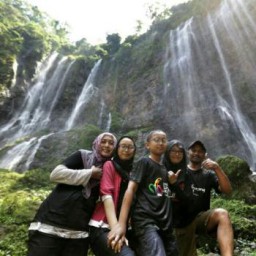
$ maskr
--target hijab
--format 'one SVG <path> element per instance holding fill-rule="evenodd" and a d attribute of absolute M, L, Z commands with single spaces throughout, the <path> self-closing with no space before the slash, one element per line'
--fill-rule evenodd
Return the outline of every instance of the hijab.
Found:
<path fill-rule="evenodd" d="M 187 166 L 187 160 L 185 148 L 182 142 L 178 140 L 172 140 L 168 142 L 166 151 L 164 155 L 163 163 L 164 165 L 167 169 L 169 172 L 170 170 L 173 171 L 175 174 L 179 169 L 186 170 Z M 170 160 L 170 152 L 172 148 L 175 144 L 176 145 L 183 151 L 183 158 L 181 162 L 177 164 L 173 164 Z"/>
<path fill-rule="evenodd" d="M 114 165 L 116 170 L 122 178 L 122 179 L 127 180 L 129 180 L 129 174 L 132 169 L 133 165 L 134 158 L 136 151 L 136 146 L 134 141 L 133 138 L 132 138 L 128 136 L 122 136 L 118 141 L 114 150 L 113 155 L 112 161 Z M 135 147 L 132 158 L 127 160 L 121 160 L 118 154 L 118 150 L 120 143 L 124 138 L 128 138 L 129 139 L 133 142 L 133 146 Z"/>
<path fill-rule="evenodd" d="M 88 157 L 87 164 L 88 168 L 89 168 L 94 165 L 97 166 L 102 166 L 105 161 L 110 159 L 111 157 L 112 156 L 105 158 L 107 157 L 103 157 L 100 153 L 100 149 L 101 141 L 104 137 L 105 136 L 109 136 L 113 138 L 114 143 L 114 147 L 116 146 L 117 140 L 115 136 L 111 133 L 107 132 L 105 132 L 98 135 L 93 142 L 92 147 L 92 154 Z"/>
<path fill-rule="evenodd" d="M 105 137 L 103 136 L 108 136 L 112 137 L 114 142 L 114 146 L 116 146 L 117 140 L 115 136 L 111 133 L 105 132 L 100 134 L 99 134 L 93 142 L 92 147 L 92 152 L 82 154 L 82 158 L 84 163 L 85 168 L 90 168 L 94 165 L 97 166 L 101 166 L 103 165 L 105 161 L 109 160 L 113 156 L 107 157 L 108 158 L 102 156 L 100 153 L 100 148 L 101 140 Z M 91 194 L 91 189 L 99 184 L 99 180 L 90 179 L 89 183 L 84 187 L 82 192 L 85 198 L 89 198 Z"/>
<path fill-rule="evenodd" d="M 119 196 L 117 204 L 117 216 L 119 216 L 123 198 L 128 185 L 129 179 L 129 175 L 133 167 L 133 162 L 136 151 L 136 145 L 133 139 L 134 138 L 132 138 L 128 136 L 122 136 L 118 141 L 113 153 L 113 155 L 112 162 L 114 166 L 117 173 L 121 176 L 122 180 L 120 185 L 120 189 Z M 131 140 L 132 141 L 135 148 L 131 159 L 125 160 L 120 159 L 119 155 L 118 154 L 118 150 L 120 143 L 124 138 L 127 138 Z"/>

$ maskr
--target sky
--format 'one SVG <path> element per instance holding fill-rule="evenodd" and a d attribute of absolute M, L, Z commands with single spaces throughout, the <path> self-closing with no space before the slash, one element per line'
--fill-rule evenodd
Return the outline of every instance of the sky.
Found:
<path fill-rule="evenodd" d="M 75 41 L 79 40 L 82 38 L 86 38 L 88 42 L 95 45 L 97 44 L 104 43 L 108 34 L 118 33 L 124 40 L 126 36 L 135 34 L 136 30 L 137 20 L 142 21 L 146 28 L 150 24 L 146 14 L 148 9 L 148 5 L 158 1 L 156 0 L 27 0 L 27 2 L 38 7 L 42 11 L 46 12 L 48 15 L 62 23 L 67 23 L 70 28 L 70 40 Z M 189 0 L 157 0 L 169 7 L 183 2 L 187 2 Z"/>

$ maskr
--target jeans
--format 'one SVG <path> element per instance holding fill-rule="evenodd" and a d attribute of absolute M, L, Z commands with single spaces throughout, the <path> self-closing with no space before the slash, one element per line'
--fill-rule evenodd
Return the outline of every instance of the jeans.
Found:
<path fill-rule="evenodd" d="M 111 249 L 111 247 L 108 247 L 107 242 L 107 237 L 109 230 L 104 228 L 100 228 L 92 227 L 90 229 L 90 243 L 93 253 L 97 256 L 135 256 L 135 255 L 133 251 L 129 246 L 125 245 L 123 245 L 123 246 L 120 253 L 115 253 L 114 250 Z"/>
<path fill-rule="evenodd" d="M 173 232 L 163 231 L 159 230 L 155 228 L 150 228 L 143 230 L 145 231 L 135 236 L 138 243 L 138 246 L 136 251 L 136 255 L 139 256 L 146 256 L 144 255 L 151 256 L 177 256 L 179 255 L 175 239 L 172 233 Z"/>

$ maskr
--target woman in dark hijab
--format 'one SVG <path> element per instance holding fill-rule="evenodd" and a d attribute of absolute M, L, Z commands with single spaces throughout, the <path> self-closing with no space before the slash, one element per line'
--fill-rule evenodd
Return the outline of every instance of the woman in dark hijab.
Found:
<path fill-rule="evenodd" d="M 179 170 L 186 170 L 187 166 L 187 162 L 186 153 L 184 146 L 182 142 L 178 140 L 172 140 L 168 142 L 168 143 L 166 151 L 164 155 L 164 158 L 163 163 L 168 171 L 172 171 L 175 173 Z"/>
<path fill-rule="evenodd" d="M 170 190 L 171 188 L 171 195 L 173 210 L 173 224 L 174 228 L 179 225 L 177 216 L 179 216 L 183 212 L 187 202 L 187 198 L 184 192 L 185 185 L 185 181 L 187 174 L 187 160 L 185 148 L 182 142 L 178 140 L 172 140 L 168 142 L 167 149 L 164 156 L 163 163 L 168 171 L 177 175 L 177 179 L 175 183 L 171 185 Z"/>

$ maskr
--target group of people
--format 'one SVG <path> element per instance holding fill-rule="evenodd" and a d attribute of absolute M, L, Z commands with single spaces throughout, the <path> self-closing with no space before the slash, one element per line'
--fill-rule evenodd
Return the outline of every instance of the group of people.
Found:
<path fill-rule="evenodd" d="M 222 208 L 210 209 L 210 200 L 212 188 L 218 193 L 230 194 L 232 189 L 229 180 L 217 162 L 208 158 L 205 146 L 201 141 L 195 141 L 188 146 L 188 162 L 186 147 L 178 140 L 169 141 L 165 132 L 161 130 L 154 130 L 148 134 L 145 144 L 148 154 L 135 161 L 136 147 L 134 139 L 128 136 L 122 136 L 118 141 L 112 133 L 102 133 L 93 142 L 92 151 L 84 150 L 79 150 L 67 158 L 51 172 L 50 179 L 58 184 L 40 206 L 29 228 L 28 256 L 84 256 L 88 254 L 89 245 L 95 256 L 110 256 L 114 255 L 127 256 L 179 256 L 192 256 L 197 255 L 196 246 L 196 239 L 199 234 L 216 236 L 220 249 L 221 255 L 229 256 L 233 255 L 233 231 L 228 212 Z"/>

